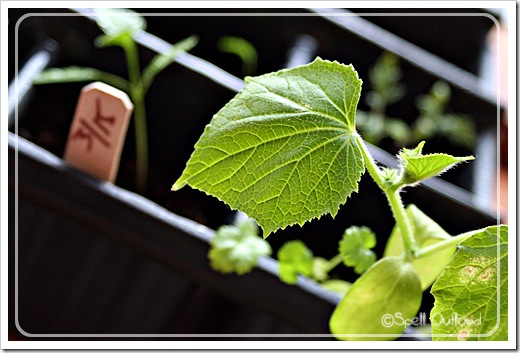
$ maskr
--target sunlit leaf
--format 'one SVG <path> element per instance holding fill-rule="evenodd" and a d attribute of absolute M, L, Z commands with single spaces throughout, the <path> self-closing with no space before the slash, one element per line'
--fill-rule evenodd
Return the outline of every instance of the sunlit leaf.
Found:
<path fill-rule="evenodd" d="M 298 274 L 309 276 L 312 274 L 313 266 L 313 255 L 311 250 L 306 247 L 304 243 L 298 240 L 294 240 L 285 243 L 278 252 L 277 256 L 279 263 L 279 271 L 280 279 L 284 282 L 290 284 L 296 283 Z"/>
<path fill-rule="evenodd" d="M 367 270 L 376 260 L 376 254 L 371 250 L 376 244 L 376 235 L 367 227 L 362 227 L 352 226 L 345 230 L 343 237 L 339 243 L 339 253 L 343 262 L 346 266 L 353 267 L 356 273 L 361 274 Z"/>
<path fill-rule="evenodd" d="M 198 142 L 182 175 L 174 184 L 173 191 L 187 185 L 205 192 L 248 214 L 260 224 L 266 237 L 272 232 L 287 225 L 300 224 L 328 213 L 335 215 L 351 193 L 358 190 L 358 183 L 364 170 L 363 157 L 356 141 L 355 114 L 361 88 L 361 81 L 353 67 L 318 59 L 307 65 L 246 79 L 247 84 L 243 90 L 215 115 Z"/>
<path fill-rule="evenodd" d="M 378 261 L 363 274 L 352 286 L 333 312 L 329 322 L 330 330 L 335 337 L 342 340 L 390 340 L 398 338 L 417 313 L 421 304 L 422 294 L 420 280 L 413 266 L 399 258 L 387 257 Z"/>
<path fill-rule="evenodd" d="M 432 287 L 432 293 L 435 298 L 435 303 L 430 315 L 432 326 L 432 339 L 437 340 L 508 340 L 508 227 L 503 225 L 489 227 L 463 241 L 459 246 L 457 251 L 442 273 Z"/>
<path fill-rule="evenodd" d="M 335 279 L 330 279 L 320 283 L 322 286 L 339 294 L 344 295 L 349 291 L 352 286 L 352 283 L 343 280 Z"/>
<path fill-rule="evenodd" d="M 466 161 L 473 160 L 474 156 L 460 157 L 455 157 L 447 154 L 439 153 L 422 155 L 422 149 L 424 144 L 424 140 L 414 150 L 405 148 L 399 153 L 399 157 L 402 168 L 403 180 L 407 185 L 411 185 L 428 178 L 439 175 L 449 169 L 462 162 Z"/>
<path fill-rule="evenodd" d="M 236 273 L 240 275 L 250 272 L 257 264 L 260 256 L 267 256 L 271 254 L 271 248 L 269 244 L 258 235 L 259 231 L 257 226 L 252 219 L 247 219 L 240 222 L 236 225 L 226 225 L 219 228 L 210 243 L 211 248 L 208 254 L 211 267 L 218 272 L 227 273 Z"/>

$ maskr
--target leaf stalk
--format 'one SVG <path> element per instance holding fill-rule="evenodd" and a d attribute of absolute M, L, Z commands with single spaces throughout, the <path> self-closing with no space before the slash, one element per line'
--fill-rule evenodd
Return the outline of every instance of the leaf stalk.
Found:
<path fill-rule="evenodd" d="M 460 234 L 456 236 L 451 237 L 447 239 L 429 246 L 420 250 L 415 253 L 415 258 L 420 258 L 425 257 L 448 248 L 452 246 L 457 245 L 470 237 L 475 234 L 482 232 L 480 228 L 479 230 L 475 230 Z"/>
<path fill-rule="evenodd" d="M 357 143 L 360 148 L 365 161 L 365 165 L 371 177 L 385 194 L 389 203 L 395 220 L 398 227 L 399 227 L 405 249 L 405 259 L 409 261 L 413 259 L 418 248 L 416 244 L 410 222 L 399 194 L 401 188 L 397 188 L 393 185 L 389 185 L 385 183 L 380 169 L 372 157 L 361 137 L 357 134 L 356 139 Z"/>

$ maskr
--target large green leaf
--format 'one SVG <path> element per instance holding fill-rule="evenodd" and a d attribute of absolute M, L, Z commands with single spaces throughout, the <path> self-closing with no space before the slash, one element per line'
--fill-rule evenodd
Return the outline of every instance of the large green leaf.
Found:
<path fill-rule="evenodd" d="M 450 235 L 445 231 L 435 222 L 414 205 L 409 205 L 406 210 L 412 229 L 413 234 L 419 250 L 427 247 L 436 243 L 450 238 Z M 412 263 L 420 277 L 423 290 L 427 289 L 435 280 L 453 255 L 456 249 L 456 245 L 437 252 L 431 255 L 412 260 Z M 393 256 L 401 256 L 404 252 L 404 247 L 403 242 L 399 228 L 395 226 L 387 242 L 384 253 L 384 257 Z"/>
<path fill-rule="evenodd" d="M 355 119 L 356 107 L 360 97 L 361 81 L 353 67 L 318 59 L 307 65 L 246 79 L 247 84 L 243 90 L 215 115 L 198 142 L 183 174 L 174 184 L 173 191 L 187 184 L 214 196 L 253 217 L 264 230 L 264 238 L 275 230 L 294 224 L 300 224 L 328 213 L 336 215 L 340 206 L 352 192 L 357 191 L 359 179 L 364 170 L 362 153 L 356 142 Z"/>
<path fill-rule="evenodd" d="M 507 265 L 508 255 L 508 227 L 503 225 L 486 228 L 462 242 L 454 256 L 432 287 L 432 293 L 435 298 L 435 304 L 430 315 L 432 323 L 432 336 L 434 340 L 508 340 L 508 269 Z"/>
<path fill-rule="evenodd" d="M 415 270 L 411 264 L 406 262 L 401 258 L 387 257 L 378 261 L 363 274 L 352 286 L 333 312 L 329 322 L 330 331 L 339 339 L 346 340 L 391 340 L 397 338 L 411 322 L 419 309 L 422 298 L 422 293 L 420 280 Z"/>

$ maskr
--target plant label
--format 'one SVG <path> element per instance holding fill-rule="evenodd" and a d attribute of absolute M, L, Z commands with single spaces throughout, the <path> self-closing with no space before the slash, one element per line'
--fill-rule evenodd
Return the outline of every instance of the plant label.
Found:
<path fill-rule="evenodd" d="M 69 164 L 93 176 L 110 182 L 114 182 L 117 174 L 122 148 L 125 138 L 129 121 L 133 106 L 127 94 L 115 88 L 100 82 L 95 82 L 84 87 L 81 92 L 77 105 L 67 142 L 64 158 Z"/>

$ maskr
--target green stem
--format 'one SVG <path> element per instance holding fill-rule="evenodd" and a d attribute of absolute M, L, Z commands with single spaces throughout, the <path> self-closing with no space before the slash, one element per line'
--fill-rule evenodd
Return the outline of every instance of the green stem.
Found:
<path fill-rule="evenodd" d="M 381 190 L 385 193 L 391 208 L 394 218 L 402 236 L 405 249 L 405 257 L 408 261 L 414 258 L 417 247 L 413 234 L 411 226 L 403 204 L 399 194 L 400 189 L 394 186 L 390 187 L 384 182 L 379 168 L 376 164 L 366 147 L 361 137 L 356 135 L 356 140 L 364 158 L 365 165 L 369 173 Z"/>
<path fill-rule="evenodd" d="M 146 114 L 144 102 L 144 99 L 134 99 L 135 103 L 135 109 L 134 114 L 135 118 L 134 122 L 135 130 L 136 152 L 136 190 L 141 193 L 145 193 L 148 176 L 148 140 L 147 133 Z"/>
<path fill-rule="evenodd" d="M 144 193 L 147 184 L 148 170 L 148 142 L 146 118 L 145 104 L 144 100 L 145 96 L 140 77 L 140 69 L 138 52 L 136 43 L 130 38 L 126 41 L 124 46 L 129 75 L 130 87 L 130 92 L 134 105 L 134 123 L 135 131 L 136 153 L 136 190 L 140 193 Z"/>
<path fill-rule="evenodd" d="M 365 166 L 372 178 L 376 183 L 382 191 L 383 190 L 386 194 L 386 190 L 382 176 L 379 168 L 368 151 L 365 145 L 361 136 L 357 135 L 356 137 L 356 141 L 362 153 L 365 162 Z"/>
<path fill-rule="evenodd" d="M 329 263 L 329 265 L 326 271 L 328 273 L 337 266 L 341 263 L 342 263 L 342 259 L 340 254 L 338 254 L 333 257 L 333 258 L 328 261 Z"/>
<path fill-rule="evenodd" d="M 418 248 L 415 241 L 410 223 L 403 204 L 399 194 L 399 189 L 394 190 L 386 192 L 386 195 L 398 227 L 399 227 L 405 250 L 405 258 L 409 260 L 413 259 Z"/>
<path fill-rule="evenodd" d="M 435 253 L 459 244 L 460 243 L 473 235 L 478 233 L 482 231 L 480 228 L 479 230 L 475 230 L 471 231 L 455 236 L 449 238 L 445 240 L 434 244 L 420 250 L 415 253 L 416 258 L 425 257 Z"/>

